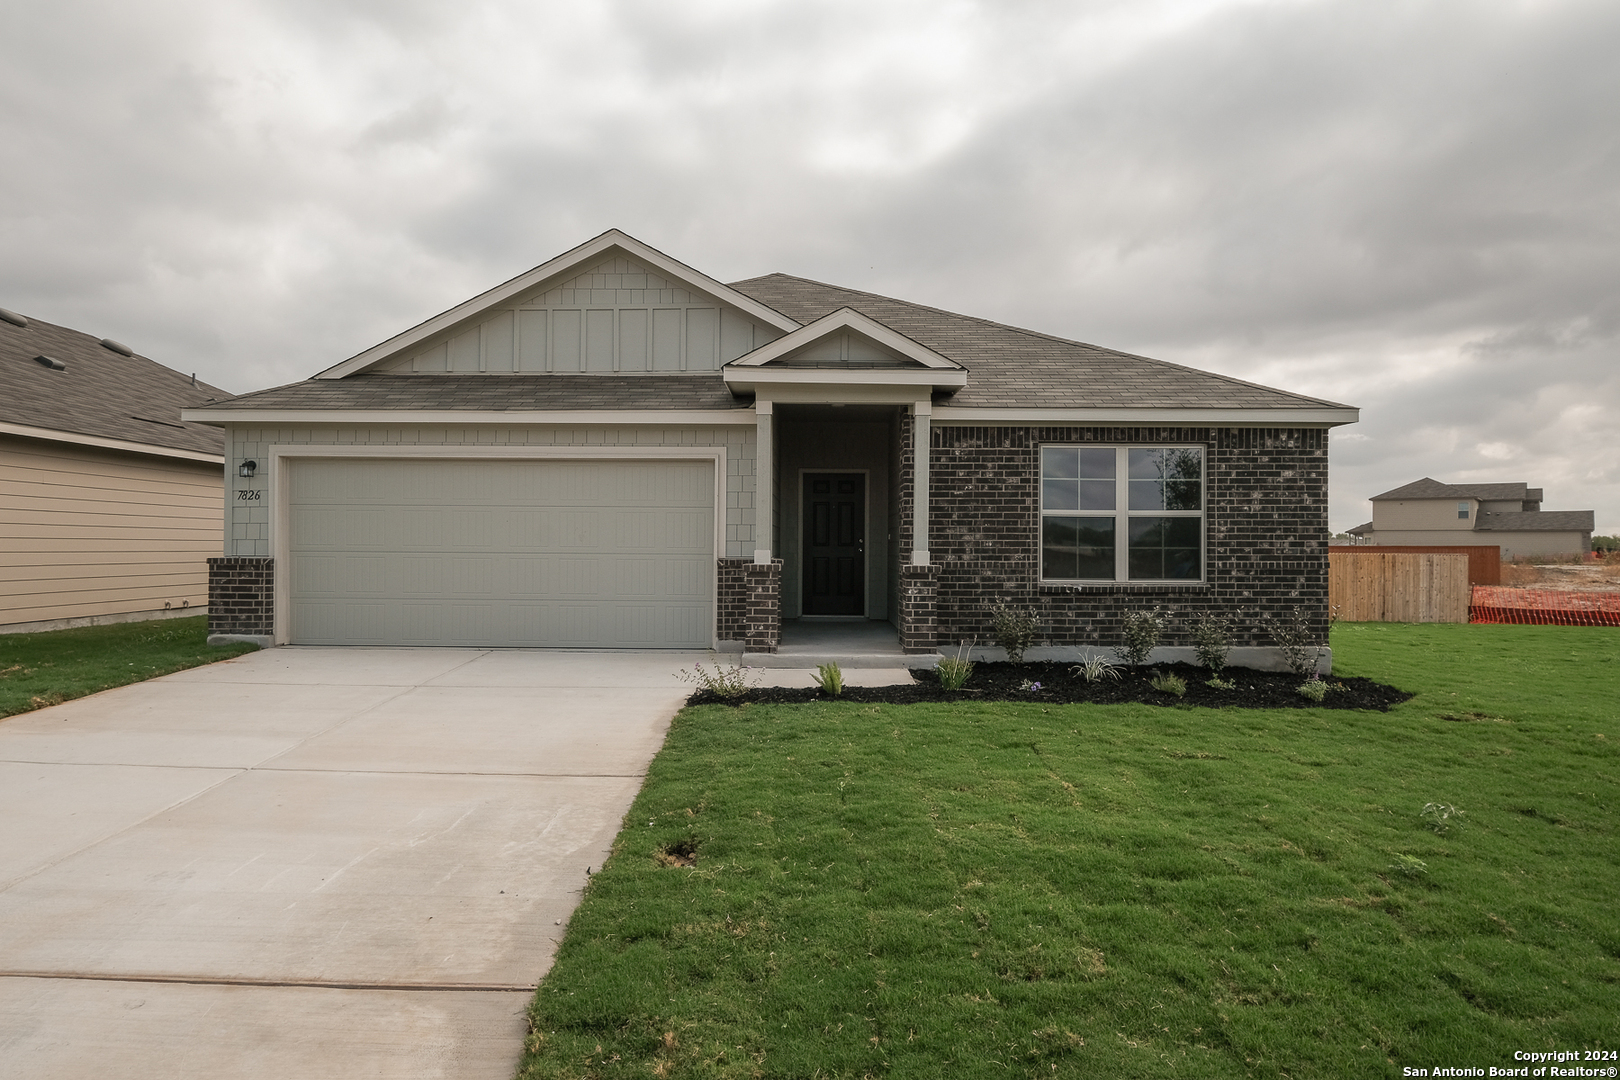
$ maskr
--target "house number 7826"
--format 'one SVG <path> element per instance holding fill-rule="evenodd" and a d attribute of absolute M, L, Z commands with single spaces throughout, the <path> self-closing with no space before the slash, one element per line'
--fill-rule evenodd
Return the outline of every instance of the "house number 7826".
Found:
<path fill-rule="evenodd" d="M 261 497 L 261 491 L 257 490 L 239 490 L 237 496 L 239 501 L 259 501 Z"/>

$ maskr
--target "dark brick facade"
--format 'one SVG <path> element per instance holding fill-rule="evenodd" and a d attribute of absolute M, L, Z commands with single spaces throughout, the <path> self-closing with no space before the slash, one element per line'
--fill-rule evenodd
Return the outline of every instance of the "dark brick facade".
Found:
<path fill-rule="evenodd" d="M 781 631 L 781 594 L 782 560 L 774 559 L 768 564 L 748 563 L 744 569 L 747 588 L 747 607 L 744 651 L 751 653 L 775 653 L 779 650 Z"/>
<path fill-rule="evenodd" d="M 748 600 L 748 589 L 745 568 L 752 565 L 752 558 L 721 557 L 717 562 L 716 638 L 723 642 L 744 640 L 746 635 Z"/>
<path fill-rule="evenodd" d="M 930 653 L 936 651 L 938 634 L 937 607 L 938 568 L 932 565 L 926 566 L 902 565 L 900 574 L 898 623 L 900 648 L 907 653 Z"/>
<path fill-rule="evenodd" d="M 781 628 L 781 585 L 782 561 L 778 559 L 767 565 L 755 564 L 751 558 L 726 557 L 717 560 L 716 637 L 723 642 L 742 641 L 746 652 L 775 652 L 779 649 Z"/>
<path fill-rule="evenodd" d="M 274 577 L 273 560 L 265 557 L 217 557 L 207 559 L 209 570 L 209 602 L 208 633 L 269 637 L 273 635 L 273 591 Z"/>
<path fill-rule="evenodd" d="M 1122 613 L 1157 603 L 1173 614 L 1163 645 L 1190 645 L 1189 619 L 1201 610 L 1234 614 L 1233 645 L 1272 645 L 1260 618 L 1298 606 L 1306 612 L 1321 644 L 1327 640 L 1327 434 L 1325 430 L 1191 427 L 933 427 L 930 496 L 932 562 L 938 571 L 937 604 L 939 644 L 988 639 L 988 606 L 999 601 L 1037 609 L 1046 645 L 1114 645 L 1119 642 Z M 1200 444 L 1206 455 L 1206 581 L 1197 584 L 1044 586 L 1039 583 L 1039 446 L 1044 443 L 1120 445 Z M 901 553 L 910 552 L 910 417 L 903 421 Z"/>

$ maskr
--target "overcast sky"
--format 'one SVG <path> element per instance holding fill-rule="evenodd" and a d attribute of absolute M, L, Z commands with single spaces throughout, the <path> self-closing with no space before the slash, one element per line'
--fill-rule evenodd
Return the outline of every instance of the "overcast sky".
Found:
<path fill-rule="evenodd" d="M 1445 481 L 1523 481 L 1546 488 L 1546 509 L 1596 509 L 1598 532 L 1620 533 L 1620 5 L 1610 0 L 1119 0 L 951 2 L 947 0 L 573 0 L 567 3 L 460 0 L 22 0 L 8 5 L 0 53 L 0 306 L 108 337 L 237 393 L 303 378 L 614 226 L 724 281 L 780 270 L 974 314 L 1358 405 L 1363 422 L 1333 432 L 1331 525 L 1338 531 L 1371 517 L 1366 497 L 1426 475 Z"/>

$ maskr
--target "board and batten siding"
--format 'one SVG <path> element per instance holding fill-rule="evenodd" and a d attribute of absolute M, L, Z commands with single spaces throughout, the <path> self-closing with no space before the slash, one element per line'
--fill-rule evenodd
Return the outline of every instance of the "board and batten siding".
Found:
<path fill-rule="evenodd" d="M 783 335 L 781 330 L 755 321 L 737 309 L 667 279 L 632 258 L 610 257 L 564 281 L 551 283 L 468 326 L 463 324 L 376 370 L 394 373 L 610 373 L 711 371 Z"/>
<path fill-rule="evenodd" d="M 269 472 L 263 468 L 250 480 L 235 476 L 235 463 L 245 459 L 266 463 L 274 445 L 418 447 L 423 457 L 431 457 L 435 447 L 496 446 L 578 447 L 586 453 L 593 447 L 724 447 L 727 469 L 725 480 L 725 550 L 721 554 L 739 558 L 754 554 L 755 430 L 752 426 L 458 425 L 425 424 L 421 425 L 304 425 L 281 427 L 229 427 L 227 433 L 232 473 L 226 493 L 227 527 L 223 552 L 226 556 L 271 557 Z M 243 500 L 241 491 L 260 493 Z"/>
<path fill-rule="evenodd" d="M 0 628 L 76 620 L 90 621 L 208 604 L 206 559 L 220 552 L 222 532 L 222 466 L 37 440 L 0 437 Z"/>

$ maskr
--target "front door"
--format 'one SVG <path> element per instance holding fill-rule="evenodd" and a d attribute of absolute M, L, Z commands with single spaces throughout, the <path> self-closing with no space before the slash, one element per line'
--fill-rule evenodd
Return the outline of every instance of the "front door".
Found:
<path fill-rule="evenodd" d="M 864 513 L 865 509 L 865 475 L 858 473 L 808 473 L 804 475 L 804 556 L 803 613 L 807 615 L 865 615 Z"/>

